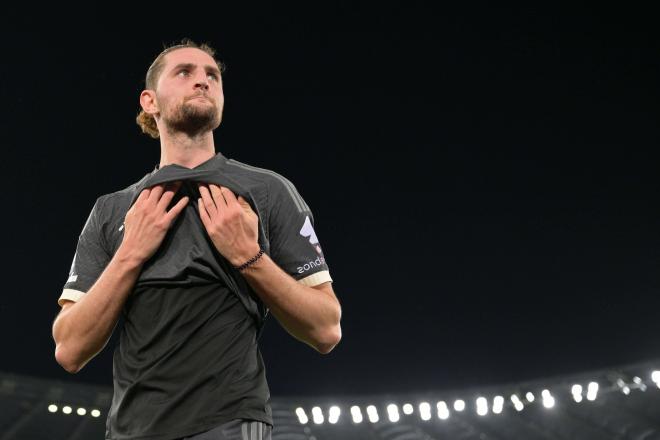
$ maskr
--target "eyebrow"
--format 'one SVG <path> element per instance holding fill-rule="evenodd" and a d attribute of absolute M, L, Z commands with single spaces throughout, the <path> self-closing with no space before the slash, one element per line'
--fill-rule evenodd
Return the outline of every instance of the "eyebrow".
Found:
<path fill-rule="evenodd" d="M 192 70 L 198 66 L 192 63 L 180 63 L 175 66 L 172 70 L 175 71 L 182 69 L 188 69 Z M 219 76 L 221 75 L 221 71 L 219 70 L 217 66 L 209 65 L 205 65 L 204 67 L 207 72 L 212 72 Z"/>

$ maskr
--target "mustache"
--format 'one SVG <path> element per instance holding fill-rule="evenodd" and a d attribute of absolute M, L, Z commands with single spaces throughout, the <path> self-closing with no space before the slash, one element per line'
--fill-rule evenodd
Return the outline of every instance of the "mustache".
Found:
<path fill-rule="evenodd" d="M 211 101 L 211 102 L 215 102 L 215 100 L 206 93 L 202 92 L 198 92 L 186 98 L 185 101 L 188 101 L 199 97 L 203 97 Z"/>

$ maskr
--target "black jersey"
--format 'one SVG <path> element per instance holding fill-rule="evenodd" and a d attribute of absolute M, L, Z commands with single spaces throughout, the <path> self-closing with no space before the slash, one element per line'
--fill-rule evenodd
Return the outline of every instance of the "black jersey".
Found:
<path fill-rule="evenodd" d="M 201 222 L 196 203 L 188 203 L 171 227 L 158 250 L 145 265 L 122 311 L 119 343 L 114 352 L 113 365 L 114 396 L 107 420 L 107 438 L 167 440 L 207 430 L 233 419 L 252 419 L 272 424 L 270 397 L 263 361 L 257 344 L 268 310 L 246 281 L 216 249 Z M 259 218 L 259 244 L 278 266 L 300 282 L 313 286 L 332 280 L 313 226 L 313 214 L 291 182 L 274 172 L 246 165 L 219 154 L 191 170 L 178 165 L 169 165 L 153 171 L 131 187 L 98 198 L 80 236 L 71 270 L 60 299 L 77 301 L 92 287 L 120 245 L 123 232 L 123 219 L 142 189 L 164 182 L 184 181 L 172 204 L 186 194 L 195 202 L 199 196 L 196 182 L 215 183 L 227 187 L 250 203 Z"/>

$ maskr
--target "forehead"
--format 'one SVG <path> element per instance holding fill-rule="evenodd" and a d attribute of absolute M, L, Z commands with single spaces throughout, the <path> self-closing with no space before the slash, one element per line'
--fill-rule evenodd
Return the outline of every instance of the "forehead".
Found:
<path fill-rule="evenodd" d="M 180 48 L 182 49 L 177 49 L 165 55 L 164 59 L 165 61 L 165 69 L 171 68 L 179 64 L 186 63 L 198 65 L 206 65 L 217 66 L 216 61 L 208 53 L 196 48 Z"/>

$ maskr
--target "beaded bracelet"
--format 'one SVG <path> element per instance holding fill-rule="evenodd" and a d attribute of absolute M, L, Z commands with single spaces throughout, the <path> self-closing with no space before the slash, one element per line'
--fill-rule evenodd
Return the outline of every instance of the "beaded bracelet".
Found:
<path fill-rule="evenodd" d="M 235 265 L 234 269 L 241 271 L 245 269 L 256 262 L 258 260 L 259 260 L 264 253 L 264 249 L 260 249 L 260 251 L 256 255 L 240 266 L 236 267 Z"/>

